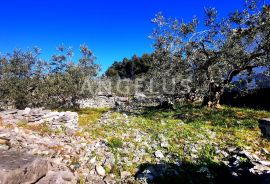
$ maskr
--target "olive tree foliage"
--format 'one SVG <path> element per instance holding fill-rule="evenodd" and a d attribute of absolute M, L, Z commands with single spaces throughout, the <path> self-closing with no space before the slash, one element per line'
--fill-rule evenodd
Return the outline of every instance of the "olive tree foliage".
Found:
<path fill-rule="evenodd" d="M 36 80 L 42 79 L 42 65 L 43 67 L 42 61 L 38 59 L 39 49 L 35 48 L 33 51 L 27 50 L 29 51 L 24 52 L 20 50 L 15 50 L 13 53 L 5 55 L 6 56 L 1 55 L 0 60 L 0 87 L 1 105 L 7 105 L 24 106 L 28 103 L 32 96 L 31 94 L 33 93 L 37 85 Z"/>
<path fill-rule="evenodd" d="M 80 48 L 81 57 L 76 64 L 73 60 L 73 52 L 71 48 L 66 48 L 63 46 L 58 47 L 59 54 L 53 55 L 50 64 L 50 69 L 49 73 L 46 78 L 46 84 L 48 84 L 48 99 L 50 99 L 50 104 L 56 107 L 71 107 L 69 106 L 75 107 L 79 105 L 77 103 L 79 99 L 84 98 L 89 95 L 90 95 L 90 91 L 86 90 L 83 90 L 83 86 L 87 81 L 92 79 L 97 76 L 99 70 L 99 66 L 94 63 L 95 59 L 96 59 L 91 50 L 85 45 L 81 45 Z"/>
<path fill-rule="evenodd" d="M 209 106 L 213 107 L 217 107 L 221 96 L 225 88 L 230 86 L 234 77 L 246 71 L 250 76 L 254 73 L 254 69 L 258 67 L 266 67 L 269 71 L 270 58 L 269 60 L 270 40 L 270 6 L 254 0 L 247 1 L 242 11 L 238 10 L 232 13 L 227 17 L 220 19 L 215 8 L 205 8 L 205 17 L 204 24 L 205 30 L 199 31 L 198 27 L 199 23 L 198 19 L 194 18 L 190 23 L 180 22 L 176 19 L 166 19 L 162 14 L 158 14 L 153 21 L 156 25 L 152 38 L 155 40 L 155 53 L 159 67 L 169 66 L 168 70 L 169 76 L 179 75 L 186 79 L 191 79 L 186 86 L 187 92 L 193 91 L 204 96 Z M 160 69 L 155 70 L 164 78 L 164 67 L 161 73 Z"/>
<path fill-rule="evenodd" d="M 82 91 L 82 87 L 86 80 L 93 78 L 96 76 L 99 70 L 99 66 L 94 63 L 95 58 L 91 50 L 85 45 L 81 45 L 80 49 L 81 57 L 77 62 L 73 61 L 73 52 L 71 48 L 66 48 L 63 44 L 57 48 L 59 53 L 52 56 L 52 58 L 48 61 L 40 59 L 40 49 L 36 48 L 27 51 L 17 50 L 10 54 L 2 55 L 0 58 L 0 87 L 1 107 L 4 108 L 11 107 L 15 108 L 36 107 L 48 107 L 52 108 L 71 107 L 77 107 L 78 100 L 88 95 L 87 91 Z"/>
<path fill-rule="evenodd" d="M 197 18 L 195 17 L 189 22 L 179 21 L 178 19 L 166 18 L 161 14 L 163 13 L 158 13 L 152 21 L 156 26 L 150 38 L 154 40 L 154 46 L 155 50 L 153 55 L 154 57 L 154 63 L 152 69 L 149 73 L 149 77 L 154 78 L 156 88 L 160 94 L 167 96 L 186 98 L 189 101 L 192 95 L 198 89 L 193 81 L 194 74 L 194 70 L 191 62 L 187 59 L 188 51 L 186 48 L 188 38 L 189 39 L 196 33 L 196 29 L 199 23 Z"/>

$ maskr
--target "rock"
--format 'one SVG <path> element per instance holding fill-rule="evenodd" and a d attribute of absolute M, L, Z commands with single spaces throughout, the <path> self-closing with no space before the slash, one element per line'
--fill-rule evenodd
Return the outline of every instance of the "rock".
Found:
<path fill-rule="evenodd" d="M 123 171 L 120 173 L 121 179 L 124 179 L 132 175 L 131 174 L 131 173 L 127 171 Z"/>
<path fill-rule="evenodd" d="M 31 111 L 31 108 L 25 108 L 25 110 L 23 110 L 22 114 L 25 115 L 29 115 Z"/>
<path fill-rule="evenodd" d="M 129 98 L 128 100 L 128 97 L 115 97 L 115 101 L 120 102 L 128 102 Z"/>
<path fill-rule="evenodd" d="M 208 173 L 209 171 L 210 170 L 206 167 L 202 167 L 196 172 L 203 173 Z"/>
<path fill-rule="evenodd" d="M 117 97 L 114 98 L 114 97 L 100 95 L 100 96 L 98 95 L 96 96 L 95 96 L 91 98 L 78 101 L 78 103 L 81 109 L 82 108 L 114 108 L 115 106 L 115 98 L 117 101 Z"/>
<path fill-rule="evenodd" d="M 160 144 L 161 147 L 164 148 L 168 148 L 169 146 L 168 142 L 164 136 L 165 135 L 161 134 L 157 137 L 159 137 L 161 143 Z"/>
<path fill-rule="evenodd" d="M 96 157 L 92 157 L 94 158 L 91 158 L 90 163 L 93 164 L 96 162 Z"/>
<path fill-rule="evenodd" d="M 269 155 L 270 154 L 268 150 L 264 148 L 262 148 L 262 150 L 264 153 Z"/>
<path fill-rule="evenodd" d="M 161 143 L 161 147 L 164 148 L 168 148 L 169 146 L 168 142 L 166 141 L 162 142 Z"/>
<path fill-rule="evenodd" d="M 155 157 L 160 159 L 164 158 L 164 157 L 163 153 L 159 150 L 158 149 L 155 153 Z"/>
<path fill-rule="evenodd" d="M 89 181 L 86 183 L 93 184 L 105 184 L 105 183 L 101 177 L 97 175 L 90 175 L 87 177 L 87 181 Z"/>
<path fill-rule="evenodd" d="M 41 159 L 37 157 L 20 152 L 10 151 L 4 151 L 0 150 L 0 183 L 7 184 L 28 183 L 34 183 L 40 179 L 41 177 L 45 176 L 48 171 L 49 167 L 48 162 L 49 161 Z"/>
<path fill-rule="evenodd" d="M 101 176 L 105 176 L 106 175 L 106 171 L 105 170 L 102 166 L 98 165 L 97 164 L 96 169 L 97 173 Z"/>
<path fill-rule="evenodd" d="M 35 184 L 76 184 L 76 180 L 74 175 L 69 171 L 49 171 L 45 177 L 44 177 Z"/>
<path fill-rule="evenodd" d="M 9 139 L 3 138 L 0 137 L 0 145 L 9 145 Z"/>
<path fill-rule="evenodd" d="M 133 101 L 139 103 L 143 103 L 147 102 L 147 98 L 145 94 L 141 93 L 136 93 L 133 98 Z"/>
<path fill-rule="evenodd" d="M 104 182 L 107 184 L 115 184 L 116 183 L 114 179 L 114 178 L 109 175 L 104 178 Z"/>
<path fill-rule="evenodd" d="M 222 151 L 219 152 L 225 157 L 228 157 L 229 155 L 227 152 L 222 150 Z"/>
<path fill-rule="evenodd" d="M 259 120 L 259 127 L 261 130 L 263 136 L 267 138 L 270 138 L 270 118 L 267 118 Z"/>
<path fill-rule="evenodd" d="M 250 160 L 253 161 L 260 161 L 260 160 L 257 155 L 251 153 L 246 150 L 242 150 L 244 151 L 239 152 L 239 154 L 244 156 Z"/>
<path fill-rule="evenodd" d="M 249 169 L 250 172 L 254 174 L 260 174 L 258 175 L 262 174 L 266 174 L 264 173 L 269 172 L 270 168 L 264 165 L 260 164 L 255 164 L 255 166 L 253 168 Z"/>
<path fill-rule="evenodd" d="M 9 111 L 11 110 L 0 112 L 0 116 L 2 116 L 3 120 L 3 122 L 7 124 L 11 123 L 12 124 L 16 124 L 19 122 L 24 122 L 34 124 L 40 124 L 45 122 L 49 125 L 54 129 L 60 129 L 63 125 L 69 129 L 73 130 L 78 128 L 78 114 L 75 112 L 69 112 L 71 111 L 63 112 L 53 112 L 50 110 L 45 110 L 41 108 L 35 109 L 26 108 L 25 110 L 15 110 Z"/>
<path fill-rule="evenodd" d="M 259 161 L 259 163 L 266 166 L 270 166 L 270 161 Z"/>

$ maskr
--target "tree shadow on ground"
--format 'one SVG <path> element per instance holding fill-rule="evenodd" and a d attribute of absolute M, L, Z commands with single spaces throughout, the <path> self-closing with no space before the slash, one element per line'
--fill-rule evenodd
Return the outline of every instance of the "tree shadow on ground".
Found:
<path fill-rule="evenodd" d="M 202 106 L 188 104 L 186 105 L 177 106 L 176 108 L 165 108 L 157 106 L 150 106 L 146 107 L 134 108 L 133 111 L 120 111 L 129 115 L 133 115 L 140 116 L 145 118 L 156 119 L 157 117 L 162 118 L 166 118 L 171 117 L 171 118 L 187 120 L 191 120 L 201 117 L 193 113 L 202 112 L 203 108 Z"/>
<path fill-rule="evenodd" d="M 234 172 L 233 168 L 230 168 L 224 164 L 211 163 L 206 165 L 202 164 L 197 164 L 186 162 L 180 164 L 176 164 L 164 162 L 163 163 L 157 164 L 144 163 L 139 166 L 138 171 L 135 176 L 139 180 L 145 180 L 149 183 L 158 184 L 181 184 L 179 183 L 188 184 L 190 183 L 195 184 L 206 184 L 210 183 L 219 184 L 266 184 L 270 183 L 270 174 L 265 174 L 259 175 L 253 174 L 249 172 L 251 165 L 247 165 L 242 167 L 236 172 Z"/>
<path fill-rule="evenodd" d="M 265 88 L 263 89 L 258 89 L 250 90 L 249 93 L 248 93 L 244 95 L 236 91 L 229 92 L 225 92 L 222 96 L 221 100 L 221 104 L 228 105 L 235 107 L 246 107 L 254 109 L 266 110 L 269 111 L 270 109 L 270 100 L 269 96 L 270 92 L 270 88 Z"/>
<path fill-rule="evenodd" d="M 211 125 L 226 128 L 234 127 L 243 128 L 253 129 L 257 127 L 258 118 L 259 119 L 270 116 L 269 112 L 257 111 L 255 110 L 242 108 L 242 109 L 237 108 L 233 108 L 226 106 L 220 109 L 213 109 L 197 105 L 188 104 L 186 105 L 177 106 L 177 107 L 173 109 L 165 109 L 154 107 L 142 107 L 138 109 L 132 109 L 132 111 L 120 111 L 132 116 L 140 117 L 145 118 L 152 120 L 159 120 L 164 119 L 179 120 L 186 124 L 195 123 L 200 123 L 202 124 L 207 123 L 211 123 Z"/>

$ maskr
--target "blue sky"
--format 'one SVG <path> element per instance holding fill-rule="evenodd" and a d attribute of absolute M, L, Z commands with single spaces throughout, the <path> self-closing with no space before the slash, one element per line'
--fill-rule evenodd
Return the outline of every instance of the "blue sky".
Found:
<path fill-rule="evenodd" d="M 3 53 L 9 52 L 16 48 L 20 48 L 25 49 L 37 46 L 42 49 L 42 57 L 48 59 L 50 55 L 56 52 L 55 47 L 63 43 L 67 46 L 72 46 L 75 51 L 75 59 L 78 54 L 79 44 L 84 43 L 88 44 L 95 54 L 97 58 L 97 62 L 102 65 L 104 71 L 116 60 L 118 61 L 125 57 L 130 57 L 134 54 L 141 55 L 144 53 L 152 51 L 152 42 L 148 38 L 153 28 L 151 20 L 157 12 L 161 11 L 167 16 L 182 18 L 189 21 L 195 15 L 203 19 L 203 8 L 210 6 L 216 7 L 220 15 L 226 15 L 232 10 L 241 8 L 244 1 L 240 0 L 190 0 L 186 1 L 174 0 L 45 0 L 0 0 L 0 51 Z"/>

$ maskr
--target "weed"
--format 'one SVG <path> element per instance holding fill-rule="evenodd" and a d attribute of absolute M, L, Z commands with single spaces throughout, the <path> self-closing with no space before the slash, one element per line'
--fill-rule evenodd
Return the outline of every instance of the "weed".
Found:
<path fill-rule="evenodd" d="M 112 139 L 111 137 L 108 143 L 111 148 L 116 149 L 118 148 L 122 148 L 123 144 L 122 140 L 118 138 L 113 137 Z"/>

